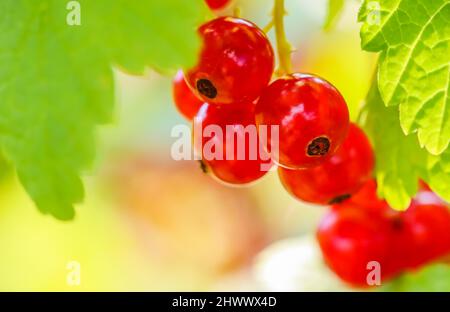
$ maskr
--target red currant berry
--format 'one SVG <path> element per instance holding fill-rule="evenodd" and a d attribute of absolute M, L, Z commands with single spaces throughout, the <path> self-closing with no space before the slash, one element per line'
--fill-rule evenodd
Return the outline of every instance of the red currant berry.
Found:
<path fill-rule="evenodd" d="M 349 113 L 345 101 L 338 91 L 329 83 L 315 76 L 300 74 L 293 74 L 278 79 L 265 88 L 257 103 L 256 110 L 256 119 L 258 126 L 265 125 L 271 130 L 271 126 L 279 126 L 278 158 L 274 160 L 284 167 L 294 169 L 309 168 L 320 164 L 337 150 L 346 137 L 349 125 Z M 267 148 L 273 156 L 271 132 L 268 131 Z"/>
<path fill-rule="evenodd" d="M 199 109 L 203 103 L 190 89 L 186 83 L 183 72 L 182 71 L 178 71 L 173 81 L 173 99 L 178 110 L 187 120 L 192 120 L 197 113 Z"/>
<path fill-rule="evenodd" d="M 384 215 L 389 223 L 390 238 L 389 257 L 385 269 L 390 272 L 398 273 L 407 269 L 413 257 L 413 250 L 411 242 L 412 242 L 413 238 L 409 221 L 405 220 L 404 213 L 393 210 L 389 207 Z"/>
<path fill-rule="evenodd" d="M 374 155 L 369 140 L 361 129 L 356 124 L 351 124 L 346 138 L 335 154 L 325 160 L 318 166 L 306 169 L 294 170 L 278 167 L 279 176 L 286 190 L 298 199 L 311 203 L 322 204 L 333 204 L 338 203 L 348 198 L 364 185 L 371 177 L 374 164 Z"/>
<path fill-rule="evenodd" d="M 409 260 L 408 266 L 412 268 L 418 267 L 438 258 L 450 254 L 450 213 L 449 208 L 444 205 L 427 205 L 417 204 L 414 200 L 410 207 L 403 215 L 406 224 L 410 234 L 412 245 L 412 256 Z"/>
<path fill-rule="evenodd" d="M 377 196 L 377 184 L 375 179 L 370 179 L 354 194 L 347 200 L 343 201 L 342 203 L 338 203 L 332 206 L 332 209 L 345 209 L 346 203 L 359 207 L 359 209 L 382 215 L 387 215 L 394 211 L 390 207 L 385 200 L 381 199 Z"/>
<path fill-rule="evenodd" d="M 387 266 L 392 270 L 415 269 L 439 258 L 450 254 L 450 212 L 446 206 L 441 204 L 423 204 L 414 199 L 407 211 L 391 213 L 389 217 L 392 232 L 390 261 Z"/>
<path fill-rule="evenodd" d="M 203 41 L 203 47 L 198 64 L 193 68 L 187 71 L 186 77 L 188 83 L 198 96 L 207 102 L 225 104 L 233 103 L 250 102 L 257 98 L 270 81 L 274 67 L 274 57 L 273 50 L 269 41 L 261 29 L 252 23 L 242 19 L 230 17 L 220 17 L 205 24 L 199 28 L 199 33 Z"/>
<path fill-rule="evenodd" d="M 241 105 L 217 105 L 206 103 L 203 104 L 194 120 L 194 131 L 201 131 L 202 135 L 201 143 L 202 163 L 202 168 L 207 172 L 211 171 L 214 177 L 223 182 L 234 185 L 246 184 L 255 181 L 265 175 L 271 166 L 271 160 L 260 145 L 254 118 L 254 103 L 241 103 Z"/>
<path fill-rule="evenodd" d="M 207 5 L 213 10 L 218 10 L 222 9 L 229 4 L 230 0 L 206 0 Z"/>
<path fill-rule="evenodd" d="M 319 226 L 317 234 L 318 240 L 325 260 L 329 267 L 342 279 L 350 284 L 363 287 L 368 286 L 367 281 L 367 277 L 370 271 L 368 267 L 369 262 L 376 261 L 380 264 L 382 279 L 394 273 L 385 270 L 389 255 L 390 247 L 389 249 L 390 234 L 388 222 L 381 216 L 377 214 L 371 214 L 355 206 L 349 205 L 344 208 L 346 209 L 332 210 L 324 217 Z"/>
<path fill-rule="evenodd" d="M 398 212 L 391 209 L 384 200 L 378 199 L 376 195 L 376 184 L 375 180 L 370 180 L 350 199 L 332 206 L 332 211 L 338 215 L 353 210 L 357 210 L 371 219 L 379 221 L 384 233 L 387 224 L 389 243 L 388 247 L 389 252 L 382 267 L 384 278 L 390 277 L 408 268 L 416 268 L 436 259 L 450 255 L 450 212 L 447 206 L 435 197 L 425 201 L 421 193 L 431 193 L 423 190 L 413 200 L 407 211 L 403 212 Z"/>

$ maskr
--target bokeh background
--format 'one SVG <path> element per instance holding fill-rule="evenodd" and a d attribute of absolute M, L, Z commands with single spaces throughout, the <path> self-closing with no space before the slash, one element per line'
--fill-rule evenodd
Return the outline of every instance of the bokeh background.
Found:
<path fill-rule="evenodd" d="M 196 161 L 175 161 L 170 156 L 171 144 L 176 140 L 169 135 L 175 125 L 186 123 L 177 112 L 171 98 L 171 79 L 150 70 L 144 77 L 131 76 L 116 70 L 116 117 L 114 123 L 98 130 L 98 153 L 94 168 L 85 174 L 86 196 L 84 203 L 77 206 L 77 216 L 73 222 L 61 222 L 39 213 L 18 182 L 13 171 L 4 166 L 0 182 L 0 291 L 102 291 L 251 290 L 353 290 L 339 281 L 323 262 L 314 237 L 316 225 L 326 210 L 322 207 L 306 205 L 294 200 L 282 188 L 274 171 L 250 188 L 228 188 L 203 174 Z M 295 70 L 314 73 L 324 77 L 338 87 L 348 102 L 353 119 L 365 96 L 375 64 L 375 56 L 361 51 L 359 44 L 359 28 L 356 18 L 359 2 L 349 0 L 337 24 L 332 30 L 325 32 L 322 28 L 326 14 L 327 0 L 286 0 L 289 14 L 286 18 L 287 34 L 296 51 L 293 55 Z M 243 0 L 234 2 L 241 8 L 242 16 L 263 27 L 268 23 L 272 0 Z M 72 274 L 79 264 L 79 284 Z"/>

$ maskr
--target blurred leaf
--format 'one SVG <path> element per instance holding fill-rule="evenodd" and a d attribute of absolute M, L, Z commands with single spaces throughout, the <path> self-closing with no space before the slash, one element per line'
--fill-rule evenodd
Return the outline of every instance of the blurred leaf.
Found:
<path fill-rule="evenodd" d="M 419 0 L 415 1 L 385 0 L 377 1 L 365 0 L 360 10 L 359 21 L 363 23 L 361 29 L 362 46 L 364 50 L 375 52 L 381 52 L 379 61 L 378 84 L 382 99 L 387 106 L 399 106 L 400 112 L 399 116 L 401 127 L 406 134 L 417 133 L 420 144 L 425 147 L 431 153 L 436 155 L 441 153 L 448 147 L 450 140 L 450 0 Z"/>
<path fill-rule="evenodd" d="M 326 31 L 332 29 L 335 25 L 344 7 L 344 0 L 328 0 L 328 7 L 327 16 L 324 24 L 323 27 Z"/>
<path fill-rule="evenodd" d="M 423 178 L 428 183 L 432 190 L 438 194 L 441 197 L 448 202 L 450 202 L 450 147 L 439 156 L 431 155 L 431 153 L 428 157 L 427 168 L 427 176 Z"/>
<path fill-rule="evenodd" d="M 450 147 L 439 156 L 430 154 L 426 149 L 420 147 L 417 137 L 412 134 L 405 136 L 398 123 L 398 110 L 394 107 L 385 107 L 378 91 L 377 82 L 373 81 L 360 120 L 372 141 L 377 160 L 375 170 L 378 186 L 378 195 L 386 199 L 393 208 L 401 210 L 406 209 L 410 202 L 410 198 L 416 194 L 418 186 L 418 178 L 425 180 L 434 192 L 450 203 Z"/>
<path fill-rule="evenodd" d="M 0 152 L 0 181 L 8 175 L 11 171 L 11 164 L 7 161 L 3 155 L 4 154 Z"/>
<path fill-rule="evenodd" d="M 0 5 L 2 16 L 0 23 L 0 108 L 0 143 L 5 155 L 15 166 L 20 180 L 41 211 L 51 214 L 60 219 L 71 219 L 74 215 L 73 204 L 83 199 L 83 187 L 79 174 L 88 167 L 94 157 L 94 127 L 111 119 L 114 101 L 112 63 L 133 73 L 141 73 L 147 65 L 162 70 L 173 70 L 191 65 L 195 60 L 199 44 L 195 29 L 207 15 L 203 1 L 168 0 L 161 1 L 145 0 L 137 1 L 119 0 L 71 1 L 70 3 L 80 3 L 81 25 L 69 26 L 66 21 L 68 12 L 66 0 L 1 0 Z"/>
<path fill-rule="evenodd" d="M 398 122 L 398 109 L 394 107 L 385 107 L 380 97 L 377 86 L 376 80 L 375 80 L 367 97 L 366 102 L 362 116 L 362 122 L 365 129 L 372 141 L 376 157 L 376 174 L 379 196 L 386 199 L 393 208 L 401 210 L 406 209 L 410 202 L 410 198 L 416 194 L 418 185 L 418 181 L 420 174 L 425 168 L 427 152 L 419 146 L 416 136 L 412 135 L 406 136 L 402 131 Z"/>
<path fill-rule="evenodd" d="M 447 264 L 435 264 L 424 268 L 419 271 L 405 274 L 385 285 L 381 287 L 380 291 L 391 292 L 450 292 L 450 266 Z"/>

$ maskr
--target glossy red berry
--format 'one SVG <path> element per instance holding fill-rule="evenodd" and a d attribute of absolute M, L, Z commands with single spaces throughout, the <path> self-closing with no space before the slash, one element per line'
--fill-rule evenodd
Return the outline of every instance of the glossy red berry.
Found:
<path fill-rule="evenodd" d="M 197 113 L 199 109 L 203 103 L 191 90 L 188 86 L 184 78 L 183 71 L 179 70 L 173 80 L 173 99 L 176 106 L 179 112 L 188 120 L 192 120 Z"/>
<path fill-rule="evenodd" d="M 220 17 L 205 24 L 198 29 L 203 42 L 203 46 L 198 64 L 186 72 L 186 76 L 188 83 L 198 96 L 207 102 L 224 104 L 250 102 L 257 98 L 270 81 L 274 67 L 274 54 L 270 43 L 263 31 L 251 22 L 242 19 L 231 17 Z"/>
<path fill-rule="evenodd" d="M 341 279 L 353 285 L 363 287 L 368 285 L 367 278 L 371 268 L 368 264 L 373 261 L 378 262 L 381 269 L 380 274 L 382 279 L 393 274 L 385 269 L 388 263 L 390 248 L 389 249 L 390 234 L 388 222 L 378 214 L 371 214 L 355 206 L 347 205 L 345 209 L 335 210 L 331 210 L 323 219 L 318 228 L 317 236 L 322 253 L 327 264 Z"/>
<path fill-rule="evenodd" d="M 404 243 L 409 241 L 408 234 L 405 230 L 404 222 L 401 213 L 392 209 L 384 199 L 380 199 L 377 194 L 377 184 L 375 179 L 370 179 L 354 194 L 348 199 L 340 203 L 334 204 L 331 208 L 336 211 L 348 209 L 350 207 L 357 209 L 371 216 L 375 215 L 380 220 L 384 220 L 388 223 L 388 227 L 390 238 L 390 255 L 387 261 L 386 267 L 384 268 L 385 272 L 392 274 L 400 271 L 405 268 L 405 259 L 407 254 L 410 250 L 409 245 Z"/>
<path fill-rule="evenodd" d="M 374 157 L 371 145 L 368 139 L 362 130 L 356 124 L 351 124 L 346 138 L 335 154 L 325 160 L 319 165 L 311 168 L 296 170 L 288 169 L 281 167 L 278 168 L 279 176 L 286 190 L 298 199 L 311 203 L 322 204 L 333 204 L 338 203 L 350 197 L 360 189 L 371 177 L 374 165 Z"/>
<path fill-rule="evenodd" d="M 427 205 L 419 204 L 413 201 L 410 207 L 403 215 L 406 228 L 411 238 L 411 255 L 409 259 L 408 267 L 415 268 L 442 257 L 450 254 L 450 212 L 448 207 L 444 205 L 430 204 Z"/>
<path fill-rule="evenodd" d="M 260 145 L 256 126 L 254 120 L 254 103 L 242 103 L 239 105 L 217 105 L 206 103 L 203 104 L 194 120 L 194 132 L 201 131 L 201 144 L 196 143 L 196 150 L 201 149 L 203 169 L 207 172 L 211 172 L 213 176 L 223 182 L 234 185 L 247 184 L 257 180 L 266 174 L 272 164 L 270 158 L 264 151 Z M 198 132 L 196 136 L 196 141 L 198 141 Z"/>
<path fill-rule="evenodd" d="M 224 8 L 229 4 L 230 0 L 206 0 L 207 5 L 213 10 L 219 10 Z"/>
<path fill-rule="evenodd" d="M 308 168 L 319 165 L 333 154 L 342 143 L 346 137 L 349 125 L 349 115 L 347 106 L 341 94 L 328 82 L 318 77 L 302 74 L 293 74 L 278 79 L 265 88 L 257 103 L 256 110 L 256 120 L 258 125 L 275 126 L 279 126 L 279 154 L 274 161 L 287 168 L 296 169 Z M 272 131 L 268 132 L 267 149 L 274 155 L 272 140 Z"/>

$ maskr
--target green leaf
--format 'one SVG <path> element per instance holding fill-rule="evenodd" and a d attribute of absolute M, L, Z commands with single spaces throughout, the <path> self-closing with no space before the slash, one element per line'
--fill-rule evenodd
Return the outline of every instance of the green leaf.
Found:
<path fill-rule="evenodd" d="M 423 178 L 427 181 L 427 182 L 433 191 L 437 193 L 441 197 L 448 202 L 450 202 L 450 147 L 445 152 L 438 156 L 432 155 L 428 155 L 427 170 L 427 176 Z"/>
<path fill-rule="evenodd" d="M 15 165 L 19 177 L 23 185 L 42 212 L 51 214 L 60 219 L 71 219 L 74 215 L 73 204 L 81 201 L 83 197 L 83 187 L 79 173 L 88 168 L 94 156 L 94 131 L 96 126 L 111 120 L 114 98 L 112 64 L 131 72 L 140 73 L 148 66 L 163 70 L 173 70 L 191 65 L 196 59 L 199 43 L 195 28 L 204 20 L 207 11 L 202 1 L 168 0 L 161 1 L 145 0 L 137 1 L 119 0 L 112 3 L 108 0 L 80 1 L 81 25 L 69 26 L 66 22 L 68 12 L 66 0 L 1 0 L 0 5 L 2 16 L 0 23 L 0 136 L 0 144 L 5 156 Z"/>
<path fill-rule="evenodd" d="M 374 149 L 376 158 L 376 164 L 375 173 L 378 185 L 378 194 L 381 198 L 385 198 L 392 207 L 399 210 L 403 210 L 407 208 L 410 202 L 410 198 L 416 194 L 418 185 L 418 180 L 425 170 L 426 161 L 428 152 L 419 146 L 416 135 L 410 135 L 406 136 L 401 129 L 398 120 L 398 110 L 393 107 L 385 107 L 378 91 L 376 79 L 374 80 L 361 115 L 361 122 L 367 133 L 371 139 Z"/>
<path fill-rule="evenodd" d="M 421 269 L 420 271 L 407 273 L 387 284 L 381 287 L 380 291 L 391 292 L 450 292 L 450 266 L 445 264 L 434 264 Z"/>
<path fill-rule="evenodd" d="M 417 133 L 420 144 L 425 147 L 431 153 L 437 155 L 441 153 L 448 147 L 450 140 L 450 0 L 419 0 L 415 1 L 395 0 L 383 0 L 377 1 L 365 0 L 359 14 L 359 21 L 363 23 L 361 29 L 362 48 L 366 51 L 381 52 L 379 61 L 378 78 L 379 90 L 384 103 L 388 106 L 399 106 L 400 113 L 399 118 L 402 129 L 406 134 Z"/>
<path fill-rule="evenodd" d="M 329 30 L 333 28 L 337 21 L 344 7 L 344 0 L 328 0 L 328 9 L 326 18 L 325 22 L 323 26 L 324 30 Z"/>

